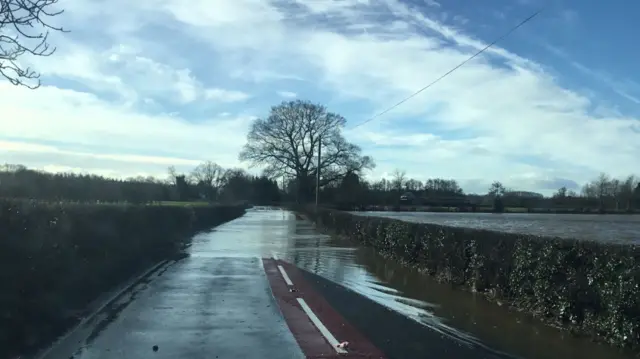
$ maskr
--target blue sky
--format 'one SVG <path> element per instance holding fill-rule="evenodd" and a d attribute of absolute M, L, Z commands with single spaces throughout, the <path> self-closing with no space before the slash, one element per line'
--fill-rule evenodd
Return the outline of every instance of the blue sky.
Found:
<path fill-rule="evenodd" d="M 516 189 L 549 192 L 561 185 L 576 187 L 603 172 L 622 177 L 640 170 L 640 74 L 637 69 L 638 48 L 632 45 L 640 26 L 633 20 L 640 7 L 632 2 L 509 0 L 476 1 L 322 0 L 192 0 L 188 3 L 176 0 L 61 0 L 66 12 L 54 21 L 72 32 L 51 36 L 58 50 L 53 57 L 20 59 L 42 73 L 43 86 L 35 91 L 18 88 L 0 80 L 0 103 L 6 115 L 0 123 L 0 155 L 3 161 L 53 171 L 91 172 L 120 177 L 139 175 L 165 176 L 169 164 L 187 172 L 202 160 L 212 160 L 226 167 L 247 167 L 236 159 L 252 120 L 268 113 L 269 107 L 283 100 L 298 98 L 321 103 L 348 118 L 346 137 L 375 158 L 378 167 L 367 176 L 377 180 L 400 168 L 419 181 L 432 177 L 457 178 L 466 191 L 483 192 L 494 179 Z M 543 11 L 537 18 L 436 85 L 391 112 L 354 130 L 350 128 L 431 82 L 541 7 Z"/>

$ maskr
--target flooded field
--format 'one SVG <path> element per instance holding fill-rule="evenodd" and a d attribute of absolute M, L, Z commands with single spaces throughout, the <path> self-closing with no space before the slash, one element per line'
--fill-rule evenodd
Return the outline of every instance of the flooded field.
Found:
<path fill-rule="evenodd" d="M 447 336 L 458 340 L 460 345 L 489 347 L 507 357 L 531 359 L 535 358 L 554 359 L 629 359 L 634 357 L 610 347 L 594 343 L 585 338 L 577 338 L 485 300 L 482 296 L 459 290 L 454 290 L 450 286 L 437 283 L 427 276 L 402 266 L 394 261 L 381 257 L 369 248 L 360 247 L 355 243 L 340 240 L 318 233 L 310 222 L 296 219 L 292 213 L 279 210 L 251 210 L 246 216 L 218 227 L 214 232 L 195 236 L 193 246 L 199 248 L 198 255 L 259 256 L 267 257 L 275 254 L 280 258 L 342 285 Z"/>
<path fill-rule="evenodd" d="M 508 213 L 503 214 L 483 213 L 438 213 L 416 212 L 350 212 L 358 215 L 384 217 L 419 223 L 429 223 L 459 227 L 485 229 L 505 232 L 562 237 L 567 238 L 587 239 L 603 241 L 610 241 L 640 244 L 640 215 L 612 215 L 578 214 L 540 214 Z"/>

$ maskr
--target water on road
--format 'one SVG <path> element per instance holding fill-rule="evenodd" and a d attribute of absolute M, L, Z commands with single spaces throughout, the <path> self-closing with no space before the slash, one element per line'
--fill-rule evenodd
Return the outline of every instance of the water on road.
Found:
<path fill-rule="evenodd" d="M 383 217 L 418 223 L 430 223 L 458 227 L 485 229 L 504 232 L 563 237 L 568 238 L 597 240 L 640 244 L 640 215 L 625 215 L 567 214 L 503 213 L 504 214 L 453 212 L 438 213 L 428 212 L 377 212 L 350 212 L 357 215 Z"/>
<path fill-rule="evenodd" d="M 449 286 L 437 283 L 426 276 L 379 255 L 370 249 L 319 233 L 309 221 L 296 219 L 294 215 L 286 211 L 253 209 L 242 218 L 219 227 L 213 232 L 195 237 L 193 246 L 199 248 L 191 255 L 213 255 L 222 252 L 227 256 L 234 255 L 243 256 L 252 254 L 269 257 L 274 253 L 279 257 L 298 266 L 349 288 L 391 309 L 401 313 L 449 337 L 455 338 L 463 345 L 476 345 L 487 346 L 520 358 L 572 359 L 620 359 L 632 357 L 610 347 L 594 343 L 587 339 L 580 339 L 489 302 L 479 295 L 453 289 Z"/>
<path fill-rule="evenodd" d="M 449 342 L 462 346 L 491 348 L 498 352 L 521 358 L 570 359 L 623 359 L 632 357 L 606 346 L 595 344 L 586 339 L 578 339 L 486 301 L 483 297 L 442 285 L 419 273 L 380 256 L 370 249 L 320 234 L 309 221 L 297 219 L 291 212 L 257 208 L 248 211 L 246 215 L 193 238 L 187 258 L 166 264 L 150 278 L 142 281 L 131 291 L 84 324 L 44 354 L 42 359 L 77 358 L 84 359 L 139 358 L 215 358 L 294 358 L 303 356 L 276 308 L 260 259 L 274 256 L 350 289 L 437 332 Z M 384 327 L 384 323 L 371 317 L 371 325 Z"/>

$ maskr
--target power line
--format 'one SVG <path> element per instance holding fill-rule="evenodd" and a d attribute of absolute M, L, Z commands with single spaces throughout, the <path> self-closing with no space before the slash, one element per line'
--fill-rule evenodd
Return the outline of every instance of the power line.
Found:
<path fill-rule="evenodd" d="M 370 118 L 349 129 L 354 129 L 372 121 L 394 109 L 405 102 L 414 97 L 438 82 L 482 53 L 500 41 L 505 38 L 538 15 L 543 10 L 538 10 L 505 33 L 467 59 L 462 62 L 430 83 L 424 87 L 409 96 L 392 106 Z"/>

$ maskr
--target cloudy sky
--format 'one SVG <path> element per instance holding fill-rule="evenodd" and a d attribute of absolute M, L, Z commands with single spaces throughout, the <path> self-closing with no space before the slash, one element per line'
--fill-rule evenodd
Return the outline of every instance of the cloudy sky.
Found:
<path fill-rule="evenodd" d="M 66 12 L 54 21 L 71 31 L 51 37 L 58 50 L 53 57 L 21 59 L 42 73 L 43 86 L 35 91 L 15 87 L 0 79 L 0 161 L 54 171 L 82 171 L 114 176 L 164 175 L 169 164 L 186 171 L 203 160 L 212 160 L 226 167 L 245 167 L 236 159 L 252 118 L 266 115 L 271 105 L 298 97 L 323 104 L 348 118 L 345 135 L 377 160 L 377 168 L 367 176 L 378 179 L 399 168 L 418 180 L 437 177 L 456 178 L 468 192 L 483 191 L 492 180 L 499 180 L 510 187 L 547 193 L 561 185 L 578 186 L 603 171 L 618 177 L 640 171 L 640 76 L 635 36 L 640 26 L 634 21 L 640 5 L 629 1 L 453 0 L 188 0 L 60 0 Z M 360 127 L 351 129 L 442 75 L 541 7 L 539 17 L 429 89 L 385 115 Z"/>

